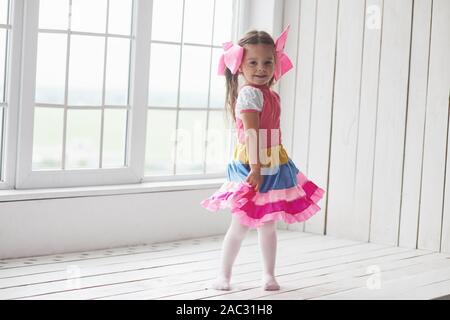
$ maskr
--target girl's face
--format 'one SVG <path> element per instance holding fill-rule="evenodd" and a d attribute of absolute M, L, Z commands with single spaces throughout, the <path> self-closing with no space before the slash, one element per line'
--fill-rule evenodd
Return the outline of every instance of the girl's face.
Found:
<path fill-rule="evenodd" d="M 274 74 L 274 48 L 272 45 L 264 44 L 253 44 L 249 45 L 245 45 L 245 52 L 243 58 L 242 63 L 239 70 L 243 75 L 247 83 L 251 84 L 262 85 L 267 84 L 272 78 Z"/>

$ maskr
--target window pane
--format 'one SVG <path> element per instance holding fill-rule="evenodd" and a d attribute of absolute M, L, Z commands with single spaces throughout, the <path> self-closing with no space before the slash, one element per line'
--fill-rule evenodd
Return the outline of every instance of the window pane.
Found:
<path fill-rule="evenodd" d="M 70 169 L 83 168 L 99 168 L 100 138 L 101 110 L 67 110 L 67 128 L 66 151 L 66 168 Z"/>
<path fill-rule="evenodd" d="M 106 33 L 106 26 L 107 0 L 72 0 L 71 14 L 71 29 L 75 31 L 95 32 Z"/>
<path fill-rule="evenodd" d="M 222 53 L 222 49 L 213 49 L 212 65 L 211 72 L 210 95 L 210 107 L 214 108 L 218 108 L 222 109 L 225 108 L 225 97 L 226 93 L 225 86 L 225 77 L 217 74 L 219 58 Z"/>
<path fill-rule="evenodd" d="M 213 9 L 214 1 L 208 0 L 185 0 L 184 30 L 183 33 L 184 41 L 190 43 L 207 44 L 211 44 L 212 27 L 213 13 Z"/>
<path fill-rule="evenodd" d="M 113 109 L 104 109 L 104 123 L 103 144 L 102 167 L 123 167 L 125 163 L 125 147 L 126 131 L 127 109 L 121 109 L 115 110 Z"/>
<path fill-rule="evenodd" d="M 183 0 L 153 0 L 152 25 L 152 40 L 160 40 L 177 42 L 181 42 L 181 32 L 182 12 Z"/>
<path fill-rule="evenodd" d="M 64 103 L 65 77 L 66 63 L 67 35 L 63 34 L 59 34 L 39 33 L 38 38 L 37 60 L 36 83 L 36 89 L 35 100 L 37 103 L 62 104 Z"/>
<path fill-rule="evenodd" d="M 39 28 L 46 29 L 59 29 L 66 30 L 68 29 L 69 11 L 69 0 L 40 0 L 39 9 Z"/>
<path fill-rule="evenodd" d="M 62 165 L 62 153 L 63 131 L 63 122 L 64 110 L 57 108 L 46 108 L 36 107 L 34 110 L 34 124 L 33 143 L 32 170 L 61 169 Z"/>
<path fill-rule="evenodd" d="M 209 120 L 207 134 L 207 140 L 206 169 L 206 173 L 220 172 L 224 172 L 229 159 L 229 146 L 231 142 L 230 139 L 230 124 L 224 112 L 225 111 L 211 111 L 209 114 Z"/>
<path fill-rule="evenodd" d="M 233 0 L 216 0 L 214 28 L 213 44 L 221 46 L 223 42 L 230 41 L 232 40 L 232 18 Z"/>
<path fill-rule="evenodd" d="M 129 69 L 130 40 L 117 38 L 109 38 L 108 40 L 107 61 L 105 97 L 105 103 L 111 105 L 127 105 L 128 99 Z"/>
<path fill-rule="evenodd" d="M 179 111 L 179 115 L 177 135 L 177 142 L 176 174 L 188 174 L 203 173 L 203 168 L 205 145 L 206 119 L 206 111 Z"/>
<path fill-rule="evenodd" d="M 102 105 L 102 90 L 104 58 L 104 54 L 105 38 L 92 36 L 81 36 L 73 35 L 71 39 L 69 75 L 69 93 L 68 100 L 69 105 Z"/>
<path fill-rule="evenodd" d="M 0 24 L 7 24 L 8 22 L 8 0 L 0 0 Z"/>
<path fill-rule="evenodd" d="M 176 121 L 176 111 L 168 110 L 153 110 L 149 109 L 148 112 L 146 149 L 146 154 L 145 175 L 173 175 L 173 163 L 174 159 L 173 154 L 176 135 L 175 127 Z"/>
<path fill-rule="evenodd" d="M 176 45 L 156 44 L 151 44 L 150 61 L 149 93 L 149 106 L 176 106 L 177 104 L 178 76 L 179 72 L 180 50 L 180 46 Z M 167 61 L 171 63 L 161 63 L 164 61 Z"/>
<path fill-rule="evenodd" d="M 180 86 L 180 106 L 185 107 L 207 107 L 208 99 L 209 73 L 210 71 L 210 55 L 211 49 L 202 47 L 190 46 L 183 46 L 183 53 Z"/>
<path fill-rule="evenodd" d="M 132 6 L 132 0 L 109 0 L 109 10 L 108 33 L 119 34 L 130 35 L 131 31 Z"/>
<path fill-rule="evenodd" d="M 6 33 L 7 31 L 3 29 L 0 29 L 0 102 L 4 102 L 5 100 L 5 85 L 4 81 L 5 79 L 6 53 Z"/>

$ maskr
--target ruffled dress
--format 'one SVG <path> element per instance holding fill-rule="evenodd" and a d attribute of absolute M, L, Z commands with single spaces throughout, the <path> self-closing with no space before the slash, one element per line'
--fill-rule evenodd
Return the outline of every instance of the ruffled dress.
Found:
<path fill-rule="evenodd" d="M 251 228 L 258 228 L 267 221 L 282 220 L 289 224 L 305 221 L 318 212 L 320 208 L 317 204 L 326 191 L 310 180 L 300 171 L 289 157 L 281 142 L 280 121 L 280 97 L 266 85 L 247 85 L 240 88 L 235 107 L 237 142 L 234 148 L 233 157 L 227 165 L 227 180 L 221 187 L 208 198 L 199 203 L 208 210 L 214 212 L 220 209 L 230 208 L 232 214 L 239 218 L 240 223 Z M 244 127 L 240 115 L 245 112 L 258 112 L 260 116 L 260 150 L 261 173 L 265 178 L 262 185 L 257 192 L 246 180 L 250 170 L 249 159 L 245 141 Z"/>

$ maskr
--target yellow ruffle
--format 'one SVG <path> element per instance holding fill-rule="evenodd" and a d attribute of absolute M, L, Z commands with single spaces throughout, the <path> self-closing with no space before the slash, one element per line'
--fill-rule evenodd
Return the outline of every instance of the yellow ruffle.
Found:
<path fill-rule="evenodd" d="M 260 160 L 262 168 L 270 168 L 279 166 L 284 164 L 288 162 L 288 155 L 286 151 L 282 145 L 278 145 L 268 148 L 262 148 L 260 151 Z M 233 160 L 238 161 L 244 164 L 249 164 L 248 152 L 245 144 L 237 143 L 234 148 L 233 156 Z"/>

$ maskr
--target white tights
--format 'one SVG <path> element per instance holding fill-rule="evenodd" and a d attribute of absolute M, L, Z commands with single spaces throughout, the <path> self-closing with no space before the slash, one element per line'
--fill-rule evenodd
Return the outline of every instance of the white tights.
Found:
<path fill-rule="evenodd" d="M 232 273 L 232 268 L 243 241 L 248 231 L 249 227 L 240 224 L 237 217 L 233 215 L 231 224 L 224 238 L 222 248 L 220 270 L 219 275 L 212 285 L 213 289 L 224 290 L 230 290 L 230 281 Z M 265 290 L 278 290 L 279 286 L 275 279 L 274 271 L 275 267 L 277 243 L 276 225 L 275 221 L 271 221 L 265 223 L 257 229 L 263 264 L 263 278 L 262 285 Z"/>

